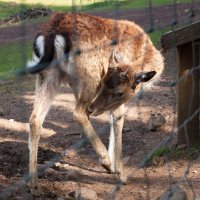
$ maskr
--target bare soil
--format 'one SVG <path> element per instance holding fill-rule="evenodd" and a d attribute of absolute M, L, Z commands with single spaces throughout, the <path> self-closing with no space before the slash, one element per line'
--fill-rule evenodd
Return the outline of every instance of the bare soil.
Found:
<path fill-rule="evenodd" d="M 200 197 L 200 165 L 196 155 L 189 160 L 186 156 L 181 156 L 176 159 L 168 157 L 164 157 L 164 162 L 151 164 L 144 168 L 139 167 L 146 156 L 153 149 L 165 141 L 167 137 L 173 135 L 174 139 L 171 143 L 175 143 L 176 137 L 174 134 L 176 127 L 176 105 L 175 98 L 177 89 L 168 85 L 174 81 L 176 76 L 175 55 L 173 50 L 164 54 L 166 66 L 165 70 L 160 80 L 156 85 L 154 89 L 144 93 L 140 101 L 131 101 L 126 105 L 125 122 L 123 133 L 123 155 L 126 159 L 126 171 L 129 176 L 129 183 L 117 189 L 117 179 L 115 175 L 109 174 L 102 168 L 94 151 L 90 144 L 83 146 L 75 157 L 62 156 L 60 161 L 49 170 L 41 173 L 39 181 L 42 189 L 42 195 L 38 197 L 33 197 L 28 189 L 23 183 L 26 178 L 28 162 L 28 148 L 27 144 L 29 128 L 28 127 L 28 122 L 32 109 L 34 98 L 34 76 L 23 77 L 1 83 L 0 94 L 0 199 L 22 200 L 26 199 L 49 200 L 73 199 L 73 193 L 77 187 L 85 187 L 94 190 L 97 194 L 99 199 L 135 200 L 152 199 L 156 199 L 164 193 L 169 187 L 169 185 L 177 184 L 181 186 L 187 194 L 188 199 L 191 200 L 195 197 Z M 41 137 L 38 158 L 39 168 L 44 167 L 48 168 L 49 160 L 58 158 L 67 150 L 83 138 L 81 129 L 73 120 L 72 115 L 75 100 L 72 92 L 70 88 L 63 88 L 61 94 L 57 96 L 52 108 L 45 121 L 43 133 Z M 28 24 L 26 35 L 22 35 L 20 26 L 4 28 L 0 29 L 0 43 L 2 43 L 23 39 L 21 38 L 31 39 L 37 30 L 40 24 L 34 25 Z M 109 115 L 106 113 L 98 117 L 92 117 L 92 122 L 105 145 L 108 145 L 109 127 Z M 165 6 L 153 9 L 155 23 L 155 27 L 158 27 L 170 24 L 173 19 L 173 10 L 171 6 Z M 129 10 L 127 11 L 118 11 L 116 15 L 119 18 L 134 20 L 144 27 L 148 27 L 148 15 L 146 10 Z M 164 128 L 153 132 L 148 130 L 147 121 L 152 113 L 160 113 L 165 116 L 167 121 Z M 181 24 L 187 24 L 189 19 L 187 14 L 191 5 L 180 5 L 178 8 L 178 19 Z M 97 15 L 108 17 L 116 16 L 114 13 L 98 13 Z M 197 11 L 193 21 L 200 19 L 200 13 Z M 195 8 L 200 5 L 197 2 Z M 189 165 L 189 172 L 186 171 Z"/>

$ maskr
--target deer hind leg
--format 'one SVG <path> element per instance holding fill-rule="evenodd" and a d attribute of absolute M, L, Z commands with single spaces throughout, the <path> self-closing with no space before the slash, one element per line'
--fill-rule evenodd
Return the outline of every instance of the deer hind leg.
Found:
<path fill-rule="evenodd" d="M 98 136 L 95 131 L 90 121 L 86 112 L 86 110 L 87 106 L 83 106 L 80 102 L 80 104 L 78 103 L 73 114 L 75 120 L 83 129 L 85 134 L 91 143 L 93 147 L 100 159 L 100 161 L 104 167 L 108 170 L 110 170 L 111 165 L 107 150 L 104 144 L 103 144 Z"/>
<path fill-rule="evenodd" d="M 37 163 L 38 145 L 42 129 L 42 125 L 46 115 L 55 96 L 56 92 L 57 85 L 56 84 L 53 80 L 46 80 L 41 76 L 43 75 L 38 75 L 36 83 L 36 98 L 34 104 L 34 108 L 30 118 L 30 130 L 28 143 L 29 149 L 29 174 L 30 178 L 28 184 L 32 194 L 37 196 L 40 195 L 40 189 L 38 184 Z"/>
<path fill-rule="evenodd" d="M 110 126 L 111 126 L 110 131 L 109 147 L 108 149 L 109 155 L 111 162 L 111 171 L 117 173 L 119 179 L 122 183 L 126 183 L 127 181 L 127 177 L 125 172 L 124 169 L 122 158 L 122 130 L 124 122 L 124 104 L 123 104 L 115 110 L 113 111 L 111 111 L 111 115 Z"/>

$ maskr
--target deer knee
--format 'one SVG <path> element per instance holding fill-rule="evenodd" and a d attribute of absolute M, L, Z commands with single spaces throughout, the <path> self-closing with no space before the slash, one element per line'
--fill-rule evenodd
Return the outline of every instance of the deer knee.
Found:
<path fill-rule="evenodd" d="M 118 108 L 113 111 L 112 112 L 113 116 L 113 120 L 116 121 L 118 121 L 123 120 L 124 116 L 124 104 L 122 104 L 122 105 L 118 107 Z"/>
<path fill-rule="evenodd" d="M 42 128 L 40 120 L 34 115 L 32 115 L 29 121 L 30 129 L 30 134 L 33 135 L 39 135 L 40 133 L 41 128 Z"/>
<path fill-rule="evenodd" d="M 82 125 L 87 123 L 88 122 L 88 118 L 86 113 L 82 112 L 79 110 L 75 110 L 73 113 L 73 117 L 74 119 L 77 123 Z"/>

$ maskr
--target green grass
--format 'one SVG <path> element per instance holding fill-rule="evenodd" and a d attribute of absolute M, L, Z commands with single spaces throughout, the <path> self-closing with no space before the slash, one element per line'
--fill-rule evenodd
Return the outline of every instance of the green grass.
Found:
<path fill-rule="evenodd" d="M 32 46 L 31 42 L 26 42 L 22 44 L 23 43 L 16 42 L 12 42 L 14 43 L 10 43 L 2 45 L 1 44 L 0 53 L 0 77 L 9 78 L 10 76 L 10 72 L 11 72 L 22 67 L 25 67 L 27 59 L 28 58 L 30 58 L 32 53 Z"/>
<path fill-rule="evenodd" d="M 38 0 L 14 0 L 16 1 L 12 0 L 2 0 L 2 2 L 15 2 L 19 4 L 21 3 L 30 4 L 43 4 L 49 6 L 55 5 L 58 6 L 62 6 L 64 5 L 71 6 L 73 3 L 77 5 L 83 4 L 81 5 L 86 5 L 96 2 L 102 2 L 102 0 L 95 0 L 97 1 L 91 0 L 55 0 L 57 1 L 53 0 L 44 0 L 46 1 Z"/>
<path fill-rule="evenodd" d="M 157 149 L 152 156 L 152 158 L 155 157 L 160 157 L 166 155 L 168 155 L 170 152 L 170 148 L 168 147 L 161 147 Z"/>
<path fill-rule="evenodd" d="M 0 2 L 0 19 L 2 19 L 8 17 L 10 15 L 19 11 L 19 6 L 17 5 L 16 7 L 14 3 L 8 3 Z"/>
<path fill-rule="evenodd" d="M 149 34 L 152 41 L 156 46 L 159 46 L 160 44 L 160 36 L 162 35 L 163 31 L 162 29 L 162 31 L 160 30 L 156 31 L 155 31 Z"/>
<path fill-rule="evenodd" d="M 174 147 L 170 147 L 166 146 L 167 147 L 161 147 L 156 150 L 150 157 L 148 160 L 149 163 L 151 163 L 155 157 L 156 158 L 166 156 L 173 160 L 182 159 L 195 159 L 199 157 L 200 153 L 200 141 L 196 143 L 191 145 L 189 148 L 179 149 Z"/>
<path fill-rule="evenodd" d="M 172 151 L 171 152 L 170 156 L 175 159 L 179 158 L 194 159 L 198 158 L 200 154 L 200 141 L 198 141 L 194 144 L 193 144 L 188 148 L 180 149 L 176 149 Z"/>
<path fill-rule="evenodd" d="M 153 31 L 154 32 L 149 33 L 149 35 L 151 39 L 155 46 L 160 47 L 160 39 L 161 35 L 171 30 L 171 27 L 169 26 L 170 27 L 166 27 L 162 29 Z M 176 29 L 175 26 L 174 29 Z"/>

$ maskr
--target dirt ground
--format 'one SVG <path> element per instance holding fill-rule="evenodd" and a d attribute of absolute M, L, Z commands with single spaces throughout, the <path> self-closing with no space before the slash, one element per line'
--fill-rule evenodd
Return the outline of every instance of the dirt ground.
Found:
<path fill-rule="evenodd" d="M 182 187 L 187 194 L 189 200 L 200 198 L 200 167 L 199 160 L 195 155 L 192 161 L 183 156 L 176 159 L 168 157 L 164 159 L 164 163 L 155 163 L 144 168 L 139 167 L 147 154 L 158 145 L 166 141 L 167 137 L 172 135 L 176 128 L 176 104 L 175 100 L 176 92 L 176 88 L 167 86 L 174 81 L 176 76 L 175 56 L 174 51 L 164 53 L 166 65 L 165 70 L 159 82 L 155 85 L 154 89 L 144 93 L 140 101 L 131 101 L 126 105 L 125 122 L 123 132 L 123 155 L 126 161 L 126 171 L 129 176 L 129 180 L 128 184 L 117 188 L 117 180 L 115 175 L 109 174 L 102 168 L 94 151 L 90 144 L 83 146 L 76 156 L 72 158 L 66 156 L 61 158 L 58 163 L 49 169 L 41 173 L 39 181 L 43 192 L 40 197 L 32 197 L 28 188 L 23 184 L 27 174 L 28 158 L 28 148 L 27 144 L 29 128 L 28 127 L 28 122 L 32 109 L 34 98 L 34 76 L 23 77 L 13 80 L 5 81 L 0 83 L 0 175 L 0 199 L 22 200 L 26 199 L 51 200 L 73 199 L 73 193 L 77 188 L 82 187 L 94 190 L 97 194 L 99 200 L 103 199 L 131 200 L 156 199 L 160 196 L 172 185 L 176 184 Z M 83 140 L 82 135 L 82 131 L 78 125 L 73 121 L 72 115 L 75 100 L 72 92 L 70 88 L 63 88 L 61 93 L 54 102 L 52 108 L 45 121 L 43 133 L 41 137 L 38 158 L 39 168 L 48 166 L 49 160 L 58 158 L 62 154 L 74 144 Z M 22 36 L 19 26 L 0 29 L 0 44 L 9 41 L 19 40 L 23 38 L 31 39 L 35 33 L 39 24 L 34 24 L 27 27 L 26 35 Z M 92 122 L 104 144 L 108 145 L 109 125 L 109 115 L 106 113 L 98 117 L 92 117 Z M 120 18 L 125 19 L 134 20 L 144 27 L 148 27 L 148 15 L 147 10 L 130 10 L 126 11 L 118 11 L 116 15 Z M 153 9 L 155 26 L 158 27 L 172 23 L 173 9 L 169 6 L 165 6 Z M 152 113 L 160 113 L 165 116 L 167 121 L 165 127 L 158 131 L 149 131 L 147 124 L 148 119 Z M 178 21 L 182 24 L 189 23 L 187 15 L 189 11 L 190 5 L 178 6 Z M 108 17 L 115 16 L 115 13 L 98 13 L 97 15 Z M 192 21 L 200 20 L 199 9 Z M 195 8 L 200 7 L 200 3 L 196 3 Z M 176 137 L 174 139 L 171 143 L 175 143 Z"/>

